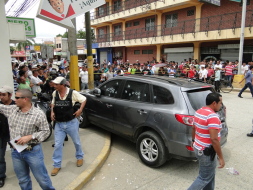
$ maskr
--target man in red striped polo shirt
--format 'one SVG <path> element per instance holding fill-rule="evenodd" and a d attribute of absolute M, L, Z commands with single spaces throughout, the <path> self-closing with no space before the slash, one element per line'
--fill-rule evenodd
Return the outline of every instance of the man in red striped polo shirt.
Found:
<path fill-rule="evenodd" d="M 232 78 L 234 66 L 233 67 L 232 62 L 228 62 L 230 63 L 225 67 L 225 72 L 226 80 L 227 80 L 230 82 L 228 83 L 230 87 L 231 85 Z"/>
<path fill-rule="evenodd" d="M 196 156 L 199 161 L 199 175 L 197 178 L 189 188 L 188 190 L 213 190 L 215 185 L 215 171 L 217 164 L 217 159 L 216 154 L 209 153 L 213 149 L 217 154 L 219 158 L 219 162 L 220 164 L 219 168 L 224 168 L 225 164 L 222 153 L 220 143 L 220 131 L 222 127 L 219 117 L 215 112 L 219 111 L 222 105 L 222 96 L 217 93 L 209 93 L 206 98 L 206 106 L 196 111 L 194 118 L 194 122 L 192 132 L 192 146 L 194 149 Z"/>

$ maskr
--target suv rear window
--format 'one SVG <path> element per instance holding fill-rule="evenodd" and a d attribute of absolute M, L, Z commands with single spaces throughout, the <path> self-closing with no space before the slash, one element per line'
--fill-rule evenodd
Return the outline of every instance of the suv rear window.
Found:
<path fill-rule="evenodd" d="M 198 90 L 189 91 L 188 90 L 187 95 L 189 99 L 193 109 L 196 110 L 200 109 L 201 107 L 206 106 L 206 98 L 208 94 L 212 92 L 212 90 L 210 89 L 196 89 Z"/>

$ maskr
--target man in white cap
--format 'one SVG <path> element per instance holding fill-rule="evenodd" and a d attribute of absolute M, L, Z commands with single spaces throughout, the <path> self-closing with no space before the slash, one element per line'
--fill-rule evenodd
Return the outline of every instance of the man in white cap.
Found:
<path fill-rule="evenodd" d="M 71 137 L 73 142 L 75 146 L 76 151 L 77 167 L 83 166 L 83 156 L 84 154 L 82 150 L 80 139 L 78 131 L 79 131 L 79 123 L 77 119 L 81 114 L 86 103 L 86 97 L 74 90 L 70 89 L 66 87 L 66 79 L 63 77 L 58 77 L 53 81 L 56 92 L 55 90 L 53 93 L 51 109 L 51 120 L 56 121 L 54 137 L 55 135 L 55 143 L 53 157 L 54 165 L 53 163 L 54 168 L 51 173 L 52 176 L 56 176 L 61 168 L 62 156 L 63 143 L 67 133 Z M 81 103 L 80 108 L 76 111 L 74 111 L 74 104 L 77 102 Z"/>
<path fill-rule="evenodd" d="M 33 70 L 32 73 L 33 71 L 33 76 L 31 78 L 31 82 L 34 84 L 32 88 L 32 92 L 35 93 L 39 93 L 41 92 L 41 88 L 40 85 L 44 83 L 39 79 L 38 74 L 39 76 L 38 70 Z"/>
<path fill-rule="evenodd" d="M 0 114 L 0 120 L 1 124 L 0 131 L 0 188 L 4 186 L 6 175 L 5 176 L 6 170 L 5 154 L 6 150 L 7 142 L 11 141 L 10 140 L 9 131 L 9 127 L 7 119 L 3 114 Z M 0 90 L 0 104 L 9 105 L 15 105 L 15 103 L 11 98 L 13 93 L 13 89 L 11 87 L 4 85 Z"/>

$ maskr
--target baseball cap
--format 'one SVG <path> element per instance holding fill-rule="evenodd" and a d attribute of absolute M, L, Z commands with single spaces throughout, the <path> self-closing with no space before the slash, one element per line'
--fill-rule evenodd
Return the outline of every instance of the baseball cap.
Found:
<path fill-rule="evenodd" d="M 0 92 L 3 93 L 11 93 L 12 95 L 13 91 L 13 90 L 10 86 L 4 85 L 1 89 L 0 87 Z"/>
<path fill-rule="evenodd" d="M 58 77 L 56 78 L 52 81 L 52 82 L 56 84 L 60 84 L 62 81 L 63 80 L 66 78 L 62 77 Z"/>
<path fill-rule="evenodd" d="M 143 62 L 141 65 L 142 66 L 144 66 Z"/>

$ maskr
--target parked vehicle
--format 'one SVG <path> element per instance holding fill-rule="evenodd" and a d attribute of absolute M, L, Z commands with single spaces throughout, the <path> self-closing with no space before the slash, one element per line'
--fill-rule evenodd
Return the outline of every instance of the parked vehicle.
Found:
<path fill-rule="evenodd" d="M 159 167 L 171 158 L 175 158 L 187 160 L 197 160 L 191 146 L 193 117 L 196 110 L 206 105 L 205 101 L 208 94 L 214 91 L 213 86 L 194 81 L 190 82 L 184 79 L 172 78 L 161 76 L 143 76 L 129 75 L 127 76 L 118 76 L 102 84 L 96 89 L 83 92 L 87 99 L 87 103 L 85 107 L 84 122 L 85 128 L 91 123 L 128 139 L 136 144 L 137 151 L 141 160 L 147 165 L 151 167 Z M 228 130 L 226 122 L 226 109 L 223 105 L 218 113 L 222 122 L 221 139 L 220 143 L 223 147 L 227 141 Z"/>

